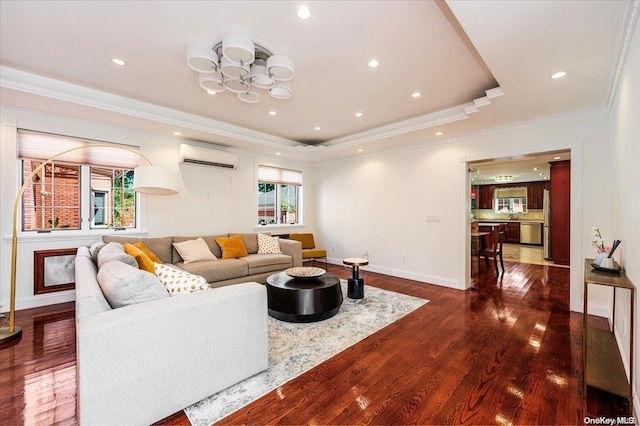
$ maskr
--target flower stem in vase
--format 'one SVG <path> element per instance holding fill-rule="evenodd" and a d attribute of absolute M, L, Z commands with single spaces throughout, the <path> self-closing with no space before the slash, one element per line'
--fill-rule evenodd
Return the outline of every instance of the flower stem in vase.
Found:
<path fill-rule="evenodd" d="M 608 256 L 610 259 L 613 255 L 613 254 L 619 245 L 620 245 L 621 241 L 622 240 L 615 240 L 613 244 L 609 254 Z"/>

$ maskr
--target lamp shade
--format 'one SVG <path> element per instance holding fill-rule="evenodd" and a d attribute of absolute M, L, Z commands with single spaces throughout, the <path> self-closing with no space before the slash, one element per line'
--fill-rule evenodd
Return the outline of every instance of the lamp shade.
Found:
<path fill-rule="evenodd" d="M 261 101 L 261 97 L 260 93 L 256 90 L 255 89 L 251 89 L 246 92 L 242 93 L 238 93 L 237 97 L 242 101 L 248 103 L 258 103 Z"/>
<path fill-rule="evenodd" d="M 140 166 L 134 169 L 134 178 L 133 189 L 137 192 L 154 195 L 170 195 L 178 193 L 178 173 L 174 170 L 153 166 Z"/>
<path fill-rule="evenodd" d="M 282 81 L 286 81 L 291 80 L 294 76 L 294 64 L 293 60 L 285 56 L 281 55 L 273 55 L 267 59 L 267 69 L 268 73 L 273 79 Z"/>
<path fill-rule="evenodd" d="M 230 61 L 223 56 L 220 65 L 221 70 L 225 77 L 236 78 L 242 78 L 250 76 L 250 69 L 249 65 L 240 64 Z"/>
<path fill-rule="evenodd" d="M 187 51 L 187 63 L 190 68 L 201 73 L 212 73 L 218 71 L 218 54 L 210 48 L 199 46 L 190 46 Z"/>
<path fill-rule="evenodd" d="M 290 81 L 278 81 L 275 86 L 269 89 L 269 93 L 273 98 L 280 99 L 286 99 L 292 96 L 292 85 Z"/>
<path fill-rule="evenodd" d="M 236 79 L 226 78 L 224 81 L 225 88 L 232 92 L 237 93 L 244 93 L 250 89 L 250 84 L 243 79 Z"/>
<path fill-rule="evenodd" d="M 229 34 L 223 38 L 222 45 L 222 51 L 223 57 L 233 62 L 240 64 L 240 63 L 248 65 L 254 61 L 255 57 L 255 45 L 249 38 L 241 35 Z"/>
<path fill-rule="evenodd" d="M 222 76 L 218 73 L 199 73 L 199 83 L 201 88 L 208 91 L 221 92 L 225 90 L 225 88 L 223 84 L 223 80 Z"/>
<path fill-rule="evenodd" d="M 260 65 L 255 63 L 251 65 L 251 75 L 250 80 L 252 85 L 262 89 L 267 89 L 271 88 L 275 84 L 275 80 L 270 77 L 267 73 L 266 65 Z"/>

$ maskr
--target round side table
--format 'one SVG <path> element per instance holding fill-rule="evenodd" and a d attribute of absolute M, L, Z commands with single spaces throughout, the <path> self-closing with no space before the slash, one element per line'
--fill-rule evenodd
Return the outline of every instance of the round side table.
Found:
<path fill-rule="evenodd" d="M 362 266 L 368 265 L 369 262 L 368 259 L 360 258 L 346 258 L 342 260 L 344 265 L 352 266 L 352 277 L 348 281 L 348 292 L 347 296 L 352 299 L 362 299 L 364 296 L 364 280 L 359 277 L 359 267 Z"/>

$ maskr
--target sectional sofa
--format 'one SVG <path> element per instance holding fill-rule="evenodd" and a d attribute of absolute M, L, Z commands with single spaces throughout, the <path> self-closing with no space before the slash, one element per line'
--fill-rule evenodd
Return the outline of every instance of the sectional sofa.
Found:
<path fill-rule="evenodd" d="M 268 367 L 267 299 L 266 288 L 260 283 L 269 275 L 289 267 L 301 265 L 301 248 L 298 242 L 281 241 L 282 254 L 257 254 L 256 235 L 242 234 L 249 255 L 238 258 L 185 263 L 171 243 L 185 241 L 195 237 L 146 238 L 141 240 L 162 260 L 206 277 L 205 290 L 177 295 L 170 294 L 156 276 L 139 268 L 135 258 L 125 252 L 122 237 L 104 237 L 105 246 L 79 247 L 75 260 L 76 290 L 76 332 L 78 413 L 80 424 L 93 425 L 132 424 L 151 424 L 261 371 Z M 214 254 L 221 255 L 213 237 L 203 237 Z M 136 238 L 125 241 L 140 241 Z"/>

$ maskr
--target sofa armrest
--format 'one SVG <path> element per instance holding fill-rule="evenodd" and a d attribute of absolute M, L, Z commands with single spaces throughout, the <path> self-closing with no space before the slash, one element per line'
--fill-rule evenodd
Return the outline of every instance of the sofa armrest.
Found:
<path fill-rule="evenodd" d="M 293 260 L 293 267 L 298 267 L 302 266 L 302 244 L 298 241 L 288 239 L 284 239 L 280 238 L 279 242 L 281 250 L 284 254 L 291 256 Z"/>
<path fill-rule="evenodd" d="M 267 368 L 268 364 L 267 297 L 265 286 L 257 283 L 243 283 L 119 308 L 79 319 L 76 324 L 77 348 L 78 411 L 81 424 L 151 424 Z"/>

